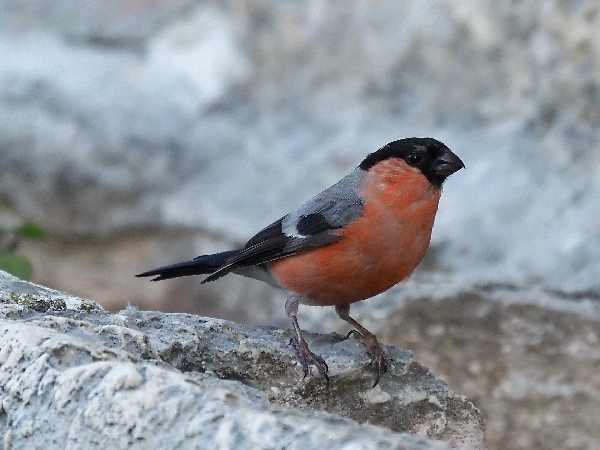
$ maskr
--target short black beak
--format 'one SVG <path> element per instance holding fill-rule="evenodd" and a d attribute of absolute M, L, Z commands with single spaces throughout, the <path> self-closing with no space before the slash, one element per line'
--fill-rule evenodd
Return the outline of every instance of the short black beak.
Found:
<path fill-rule="evenodd" d="M 465 167 L 465 166 L 461 159 L 457 156 L 450 150 L 446 150 L 442 155 L 435 159 L 432 166 L 434 174 L 438 177 L 444 179 L 450 175 Z"/>

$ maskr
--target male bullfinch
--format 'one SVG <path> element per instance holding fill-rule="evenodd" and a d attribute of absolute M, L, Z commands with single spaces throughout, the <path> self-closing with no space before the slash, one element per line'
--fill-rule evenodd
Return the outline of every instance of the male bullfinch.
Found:
<path fill-rule="evenodd" d="M 375 336 L 349 315 L 350 304 L 383 292 L 408 277 L 419 264 L 428 248 L 443 183 L 448 176 L 464 167 L 463 163 L 446 145 L 432 138 L 408 138 L 392 142 L 370 154 L 349 174 L 295 210 L 260 231 L 240 249 L 199 256 L 190 261 L 162 267 L 142 273 L 138 277 L 156 276 L 155 281 L 190 275 L 211 274 L 201 283 L 206 283 L 232 273 L 264 281 L 285 291 L 288 297 L 285 307 L 296 333 L 293 343 L 306 376 L 312 363 L 328 381 L 328 367 L 324 360 L 309 349 L 297 321 L 298 303 L 316 306 L 334 306 L 338 316 L 354 327 L 353 332 L 365 346 L 375 365 L 375 386 L 387 369 L 386 357 Z"/>

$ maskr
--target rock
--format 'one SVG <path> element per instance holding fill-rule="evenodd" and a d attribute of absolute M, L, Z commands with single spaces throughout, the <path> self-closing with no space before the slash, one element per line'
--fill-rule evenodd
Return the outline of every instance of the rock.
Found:
<path fill-rule="evenodd" d="M 47 2 L 35 0 L 29 3 L 15 2 L 0 4 L 0 29 L 19 33 L 35 30 L 53 32 L 66 37 L 75 42 L 91 46 L 118 47 L 124 44 L 133 47 L 140 44 L 162 26 L 186 13 L 193 4 L 193 0 L 170 0 L 157 4 L 150 0 L 125 0 L 118 3 L 103 1 L 86 4 L 73 0 L 58 2 Z"/>
<path fill-rule="evenodd" d="M 230 322 L 187 315 L 125 310 L 113 315 L 88 301 L 16 279 L 0 272 L 0 406 L 0 433 L 6 448 L 40 448 L 53 441 L 54 448 L 210 448 L 361 448 L 440 449 L 449 447 L 424 437 L 445 441 L 453 447 L 485 448 L 483 422 L 480 412 L 463 397 L 455 394 L 403 349 L 387 348 L 391 368 L 376 388 L 371 388 L 373 375 L 366 366 L 368 361 L 360 344 L 337 335 L 308 335 L 312 348 L 329 362 L 331 383 L 328 388 L 321 377 L 304 378 L 289 344 L 291 331 L 246 327 Z"/>

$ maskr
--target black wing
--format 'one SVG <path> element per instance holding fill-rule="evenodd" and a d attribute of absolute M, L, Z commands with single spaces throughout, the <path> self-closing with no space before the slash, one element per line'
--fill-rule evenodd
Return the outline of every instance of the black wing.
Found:
<path fill-rule="evenodd" d="M 203 281 L 204 283 L 216 280 L 237 268 L 263 264 L 280 258 L 305 251 L 314 248 L 333 243 L 341 239 L 341 236 L 336 235 L 333 228 L 328 224 L 324 218 L 317 218 L 318 214 L 311 214 L 302 227 L 298 222 L 298 232 L 301 228 L 304 233 L 290 236 L 284 233 L 282 228 L 283 218 L 266 227 L 249 240 L 243 248 L 222 266 Z"/>

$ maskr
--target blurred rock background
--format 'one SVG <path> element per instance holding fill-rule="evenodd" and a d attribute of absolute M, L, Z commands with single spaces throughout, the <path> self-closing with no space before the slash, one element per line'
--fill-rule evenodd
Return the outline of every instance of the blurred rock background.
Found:
<path fill-rule="evenodd" d="M 525 291 L 527 300 L 539 292 L 554 298 L 551 308 L 519 313 L 541 327 L 563 309 L 591 321 L 582 342 L 569 350 L 592 368 L 600 366 L 600 356 L 592 351 L 600 336 L 597 305 L 600 294 L 600 3 L 590 0 L 509 1 L 479 0 L 458 3 L 447 0 L 250 1 L 134 0 L 83 2 L 68 0 L 2 0 L 0 4 L 0 222 L 9 224 L 32 219 L 48 232 L 44 241 L 23 242 L 20 251 L 33 260 L 36 282 L 97 300 L 113 311 L 131 303 L 143 309 L 192 312 L 250 323 L 288 326 L 281 295 L 260 283 L 231 276 L 203 287 L 196 278 L 154 283 L 132 278 L 142 270 L 242 244 L 250 235 L 348 173 L 365 155 L 392 140 L 409 136 L 431 136 L 442 140 L 462 158 L 467 167 L 446 182 L 429 255 L 411 280 L 394 292 L 396 311 L 387 316 L 376 310 L 388 300 L 377 299 L 354 307 L 358 315 L 387 335 L 387 342 L 413 349 L 433 370 L 475 401 L 487 416 L 492 448 L 598 448 L 598 428 L 588 423 L 551 441 L 537 438 L 559 423 L 575 428 L 573 399 L 587 398 L 585 415 L 600 417 L 600 377 L 565 375 L 565 384 L 587 388 L 549 392 L 550 404 L 529 395 L 530 373 L 502 371 L 495 380 L 496 364 L 504 364 L 512 354 L 497 342 L 515 331 L 496 323 L 487 335 L 485 318 L 494 307 L 477 306 L 480 322 L 463 322 L 479 330 L 455 341 L 453 361 L 428 357 L 442 350 L 426 347 L 460 318 L 470 317 L 473 302 L 424 302 L 420 296 L 425 287 L 442 298 L 449 292 Z M 532 339 L 525 360 L 551 376 L 557 365 L 553 339 Z M 309 330 L 330 331 L 331 311 L 304 307 L 300 320 Z M 475 341 L 484 371 L 457 364 Z M 425 318 L 429 321 L 422 340 L 398 332 Z M 500 385 L 509 378 L 521 391 L 517 403 L 509 403 Z M 491 374 L 489 387 L 472 382 L 477 371 Z M 512 407 L 536 419 L 525 428 Z M 559 364 L 578 364 L 558 358 Z"/>

